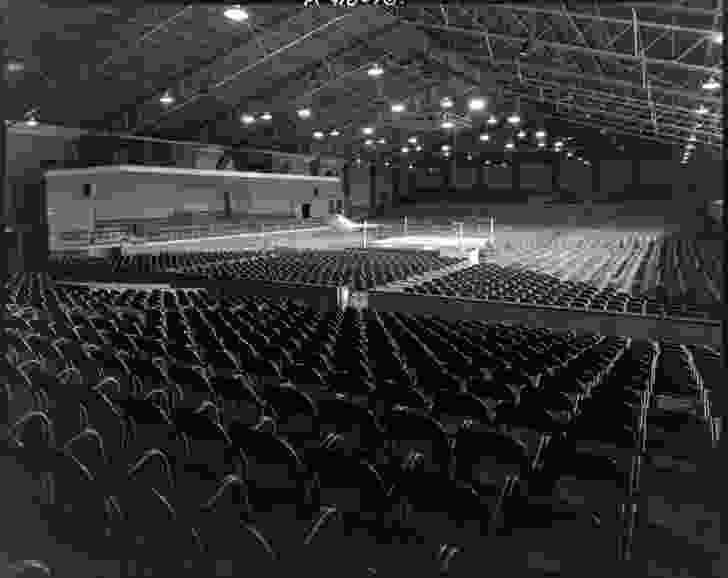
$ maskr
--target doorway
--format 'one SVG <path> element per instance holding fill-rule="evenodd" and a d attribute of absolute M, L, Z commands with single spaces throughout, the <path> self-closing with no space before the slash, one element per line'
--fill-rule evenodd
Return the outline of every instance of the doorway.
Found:
<path fill-rule="evenodd" d="M 303 219 L 308 219 L 310 218 L 311 210 L 311 204 L 309 203 L 305 203 L 301 205 L 301 214 Z"/>

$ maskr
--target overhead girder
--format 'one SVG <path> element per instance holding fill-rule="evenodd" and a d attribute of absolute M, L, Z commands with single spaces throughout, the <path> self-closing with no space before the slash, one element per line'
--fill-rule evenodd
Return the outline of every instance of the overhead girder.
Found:
<path fill-rule="evenodd" d="M 545 74 L 589 81 L 598 84 L 604 84 L 631 90 L 640 94 L 645 91 L 641 84 L 606 76 L 601 76 L 575 73 L 561 68 L 551 68 L 527 62 L 520 62 L 521 70 L 528 70 L 543 71 Z M 659 86 L 653 86 L 653 91 L 668 96 L 678 97 L 720 106 L 722 105 L 722 98 L 697 91 Z M 484 62 L 501 66 L 513 66 L 513 59 L 493 59 L 482 57 Z M 443 47 L 447 47 L 447 43 L 436 35 L 431 35 L 430 40 L 436 42 Z M 470 54 L 477 56 L 474 52 Z"/>
<path fill-rule="evenodd" d="M 301 34 L 256 58 L 251 60 L 249 47 L 252 41 L 227 55 L 223 60 L 217 61 L 194 76 L 187 79 L 188 86 L 181 86 L 177 103 L 162 111 L 156 108 L 157 113 L 154 119 L 141 119 L 140 128 L 149 125 L 156 127 L 168 116 L 179 111 L 194 102 L 214 93 L 243 75 L 268 62 L 273 58 L 290 50 L 310 38 L 321 33 L 326 30 L 341 23 L 352 16 L 352 10 L 343 14 L 333 11 L 334 16 L 317 25 L 316 17 L 320 12 L 327 14 L 326 9 L 315 11 L 304 9 L 296 14 L 295 18 L 304 17 L 310 20 L 307 33 Z M 232 72 L 220 75 L 219 71 L 229 67 Z M 245 66 L 234 65 L 241 59 L 245 62 Z M 223 78 L 215 79 L 216 75 Z"/>
<path fill-rule="evenodd" d="M 232 46 L 221 48 L 217 53 L 201 62 L 184 68 L 172 77 L 163 79 L 145 94 L 127 103 L 118 105 L 114 110 L 105 114 L 107 118 L 111 116 L 110 126 L 120 127 L 124 130 L 131 130 L 138 123 L 137 119 L 144 119 L 146 115 L 145 109 L 150 108 L 149 116 L 156 114 L 159 106 L 158 98 L 164 91 L 186 82 L 191 78 L 200 74 L 222 59 L 227 58 L 232 53 L 239 50 L 241 46 L 247 46 L 250 42 L 250 36 L 240 36 L 240 40 Z M 275 27 L 290 22 L 294 16 L 287 12 L 279 15 L 273 20 L 266 24 L 271 27 Z"/>
<path fill-rule="evenodd" d="M 612 127 L 615 132 L 636 136 L 650 140 L 674 144 L 675 141 L 687 140 L 688 133 L 696 132 L 693 127 L 671 127 L 686 132 L 684 136 L 673 135 L 674 141 L 653 136 L 648 133 L 642 133 L 629 131 L 622 121 L 626 120 L 634 122 L 635 118 L 629 118 L 611 111 L 577 106 L 576 109 L 586 113 L 609 115 L 615 119 Z M 555 106 L 561 104 L 560 99 L 546 98 L 541 86 L 538 95 L 533 96 L 523 91 L 523 87 L 515 88 L 500 86 L 501 91 L 535 102 L 549 102 Z M 456 74 L 469 83 L 475 88 L 479 86 L 478 80 L 475 76 L 463 71 L 450 68 L 451 72 Z M 438 61 L 439 65 L 449 68 L 453 60 L 448 61 Z M 718 142 L 698 141 L 711 146 L 720 146 Z M 716 141 L 722 138 L 722 134 L 712 134 Z M 428 56 L 432 60 L 437 60 L 432 50 Z M 586 123 L 586 126 L 600 127 L 591 123 Z M 511 76 L 508 80 L 513 81 L 515 77 Z M 706 134 L 705 131 L 700 131 L 701 135 Z"/>
<path fill-rule="evenodd" d="M 612 107 L 605 110 L 607 114 L 619 114 L 621 110 L 645 112 L 649 111 L 650 105 L 645 101 L 612 93 L 585 88 L 570 85 L 567 90 L 571 94 L 594 101 L 596 104 Z M 695 120 L 695 110 L 663 103 L 655 101 L 654 106 L 655 113 L 659 113 L 658 118 L 665 119 L 671 118 L 676 122 L 683 122 L 687 125 L 693 124 Z M 520 79 L 520 84 L 554 89 L 560 92 L 564 90 L 563 85 L 558 82 L 533 76 L 525 76 Z M 498 77 L 507 82 L 513 82 L 513 75 L 506 75 L 501 73 Z M 707 119 L 715 117 L 716 129 L 719 122 L 719 115 L 710 114 Z M 706 122 L 706 118 L 701 118 L 702 122 Z"/>
<path fill-rule="evenodd" d="M 582 46 L 549 41 L 540 39 L 534 41 L 533 47 L 547 47 L 551 49 L 575 52 L 607 58 L 637 62 L 642 62 L 642 56 L 628 53 L 589 48 Z M 448 33 L 476 38 L 485 37 L 485 31 L 450 25 L 449 26 L 429 24 L 417 20 L 403 19 L 403 23 L 427 31 Z M 722 72 L 719 67 L 711 67 L 650 57 L 645 57 L 644 60 L 647 64 L 678 68 L 679 69 L 713 75 L 721 78 Z M 510 35 L 488 30 L 487 33 L 490 39 L 494 38 L 508 42 L 520 44 L 528 40 L 528 37 Z"/>
<path fill-rule="evenodd" d="M 542 6 L 537 6 L 525 4 L 499 3 L 495 3 L 487 6 L 497 10 L 503 10 L 553 16 L 568 16 L 575 19 L 596 20 L 607 23 L 632 26 L 632 21 L 628 19 L 598 15 L 587 12 L 580 12 L 556 10 Z M 639 26 L 649 28 L 679 32 L 699 34 L 708 36 L 712 34 L 714 30 L 708 30 L 699 28 L 677 25 L 669 23 L 663 23 L 645 20 L 639 20 Z M 635 4 L 629 5 L 621 5 L 628 8 L 632 7 L 637 8 Z M 714 11 L 709 13 L 712 17 L 715 13 Z"/>
<path fill-rule="evenodd" d="M 350 43 L 336 51 L 325 55 L 320 59 L 313 62 L 292 74 L 282 78 L 263 91 L 256 91 L 255 98 L 249 101 L 247 105 L 249 110 L 254 111 L 261 108 L 276 110 L 276 105 L 270 103 L 280 96 L 283 88 L 297 82 L 305 80 L 323 68 L 327 69 L 327 78 L 312 89 L 307 91 L 311 95 L 344 78 L 348 75 L 341 69 L 348 65 L 348 60 L 361 58 L 365 55 L 368 61 L 363 65 L 370 65 L 369 59 L 376 56 L 375 51 L 370 49 L 370 43 L 393 30 L 399 23 L 395 20 L 373 31 L 354 37 Z M 367 50 L 372 50 L 372 54 L 367 55 Z M 358 71 L 361 69 L 361 65 L 354 68 Z"/>

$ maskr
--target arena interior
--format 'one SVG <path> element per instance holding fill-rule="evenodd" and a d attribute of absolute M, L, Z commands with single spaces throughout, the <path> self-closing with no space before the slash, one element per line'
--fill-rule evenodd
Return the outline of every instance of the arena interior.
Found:
<path fill-rule="evenodd" d="M 147 3 L 83 4 L 12 0 L 0 5 L 0 115 L 0 197 L 2 294 L 0 557 L 1 576 L 402 576 L 614 576 L 702 578 L 728 576 L 728 559 L 719 521 L 726 473 L 719 446 L 726 406 L 724 357 L 723 2 L 719 0 L 566 3 L 319 1 L 241 5 Z"/>

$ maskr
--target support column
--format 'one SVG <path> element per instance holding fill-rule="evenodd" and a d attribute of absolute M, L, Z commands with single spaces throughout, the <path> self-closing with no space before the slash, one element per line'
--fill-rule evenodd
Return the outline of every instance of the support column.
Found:
<path fill-rule="evenodd" d="M 351 162 L 347 161 L 343 166 L 341 178 L 342 180 L 342 189 L 344 200 L 344 216 L 351 217 Z"/>
<path fill-rule="evenodd" d="M 592 189 L 594 198 L 601 199 L 601 163 L 600 159 L 594 159 L 591 161 L 592 183 Z"/>
<path fill-rule="evenodd" d="M 6 302 L 6 296 L 3 289 L 4 285 L 3 281 L 12 270 L 11 261 L 14 257 L 14 236 L 7 213 L 8 204 L 7 199 L 10 194 L 7 178 L 7 153 L 8 131 L 6 121 L 7 111 L 0 102 L 0 316 L 4 315 L 4 306 Z M 6 69 L 6 42 L 4 35 L 0 35 L 0 94 L 7 94 Z M 4 30 L 7 23 L 6 11 L 0 10 L 0 30 Z"/>
<path fill-rule="evenodd" d="M 388 200 L 389 202 L 385 204 L 389 208 L 393 208 L 399 206 L 399 201 L 401 192 L 400 187 L 400 169 L 399 165 L 395 165 L 390 172 L 391 176 L 392 188 L 391 196 Z"/>
<path fill-rule="evenodd" d="M 552 193 L 555 198 L 561 198 L 560 178 L 561 174 L 561 165 L 560 160 L 557 155 L 553 155 L 551 163 L 552 167 Z"/>
<path fill-rule="evenodd" d="M 443 172 L 442 170 L 443 178 L 441 188 L 441 192 L 448 195 L 453 185 L 453 176 L 452 172 L 453 166 L 452 162 L 448 159 L 444 159 L 443 162 Z"/>
<path fill-rule="evenodd" d="M 377 188 L 377 173 L 376 162 L 372 162 L 369 167 L 369 214 L 375 214 L 377 210 L 378 205 Z"/>
<path fill-rule="evenodd" d="M 310 161 L 309 166 L 309 176 L 319 176 L 321 163 L 320 162 L 320 157 L 316 157 Z"/>
<path fill-rule="evenodd" d="M 632 190 L 636 193 L 638 192 L 641 184 L 641 160 L 638 158 L 632 158 Z M 632 196 L 634 197 L 634 193 Z"/>
<path fill-rule="evenodd" d="M 410 190 L 409 188 L 410 182 L 410 176 L 409 163 L 403 159 L 400 163 L 399 172 L 398 176 L 400 185 L 399 192 L 399 196 L 397 200 L 397 206 L 401 206 L 403 197 L 408 198 Z"/>
<path fill-rule="evenodd" d="M 520 164 L 520 159 L 517 154 L 513 154 L 511 158 L 512 184 L 513 199 L 518 201 L 522 199 L 521 185 Z"/>

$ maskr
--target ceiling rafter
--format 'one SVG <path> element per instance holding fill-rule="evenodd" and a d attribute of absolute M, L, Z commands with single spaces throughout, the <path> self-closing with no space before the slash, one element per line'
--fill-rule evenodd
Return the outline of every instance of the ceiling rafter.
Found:
<path fill-rule="evenodd" d="M 328 19 L 323 23 L 304 33 L 297 36 L 292 40 L 273 50 L 268 51 L 258 58 L 231 73 L 226 75 L 221 79 L 208 85 L 203 85 L 191 90 L 189 94 L 184 95 L 178 103 L 165 110 L 161 111 L 157 118 L 153 120 L 142 120 L 137 130 L 143 129 L 147 127 L 155 128 L 159 126 L 164 119 L 170 115 L 207 96 L 211 95 L 216 91 L 236 80 L 242 75 L 250 72 L 273 58 L 290 50 L 306 40 L 351 17 L 353 12 L 347 12 Z M 310 14 L 306 8 L 294 14 L 294 18 L 304 14 Z"/>
<path fill-rule="evenodd" d="M 603 56 L 607 58 L 637 62 L 641 61 L 642 57 L 631 53 L 615 52 L 599 49 L 594 49 L 577 45 L 539 40 L 534 45 L 597 56 Z M 456 26 L 445 26 L 428 24 L 415 20 L 406 19 L 403 23 L 432 32 L 441 32 L 478 38 L 483 37 L 484 31 Z M 710 67 L 679 62 L 651 57 L 646 57 L 645 61 L 649 64 L 671 67 L 688 71 L 722 76 L 722 70 L 717 67 Z M 512 43 L 523 43 L 527 38 L 488 30 L 489 38 L 495 38 Z"/>

